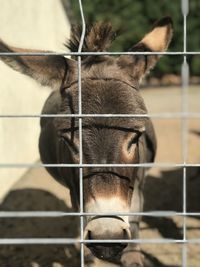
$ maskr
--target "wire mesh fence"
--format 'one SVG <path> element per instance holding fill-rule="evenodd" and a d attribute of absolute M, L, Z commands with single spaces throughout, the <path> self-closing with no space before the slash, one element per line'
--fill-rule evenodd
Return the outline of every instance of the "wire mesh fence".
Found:
<path fill-rule="evenodd" d="M 45 114 L 41 115 L 37 114 L 23 114 L 19 115 L 15 114 L 0 115 L 1 120 L 9 118 L 16 119 L 36 118 L 41 117 L 63 117 L 78 118 L 79 122 L 79 142 L 80 158 L 78 164 L 30 164 L 0 163 L 0 168 L 22 168 L 59 167 L 66 167 L 79 168 L 80 208 L 80 212 L 62 212 L 54 211 L 50 212 L 36 211 L 16 212 L 0 211 L 0 218 L 29 218 L 60 217 L 75 216 L 80 217 L 80 239 L 66 238 L 8 238 L 0 239 L 0 245 L 20 245 L 41 244 L 45 245 L 50 244 L 68 244 L 81 243 L 81 266 L 84 267 L 84 244 L 91 243 L 116 243 L 116 240 L 84 240 L 84 217 L 98 215 L 121 215 L 125 216 L 132 215 L 137 215 L 158 217 L 173 216 L 179 216 L 183 218 L 183 239 L 151 239 L 117 240 L 121 243 L 135 243 L 168 244 L 182 244 L 182 266 L 187 267 L 187 244 L 200 244 L 200 239 L 187 239 L 187 233 L 186 216 L 200 216 L 200 212 L 187 212 L 187 167 L 200 167 L 200 163 L 188 163 L 187 159 L 188 151 L 188 147 L 187 143 L 188 137 L 188 118 L 200 118 L 200 113 L 196 112 L 189 112 L 188 105 L 189 68 L 187 62 L 187 56 L 194 55 L 200 55 L 200 52 L 195 52 L 187 51 L 187 16 L 189 12 L 189 0 L 181 0 L 183 20 L 183 51 L 177 52 L 82 52 L 83 43 L 86 30 L 82 1 L 79 0 L 80 12 L 82 20 L 82 33 L 78 51 L 74 53 L 0 53 L 0 56 L 26 55 L 39 56 L 51 55 L 78 56 L 78 74 L 79 114 Z M 181 112 L 173 113 L 169 112 L 165 113 L 147 114 L 82 114 L 82 108 L 81 67 L 81 62 L 82 56 L 89 55 L 99 56 L 106 55 L 114 56 L 119 55 L 153 55 L 183 56 L 182 73 L 182 85 Z M 182 163 L 154 163 L 132 164 L 84 164 L 82 154 L 82 119 L 87 117 L 101 118 L 105 117 L 114 118 L 124 118 L 145 117 L 157 119 L 162 119 L 177 118 L 181 119 L 181 123 Z M 83 167 L 137 167 L 141 168 L 158 167 L 181 167 L 183 170 L 183 187 L 182 212 L 160 211 L 133 213 L 90 213 L 84 212 L 83 205 Z"/>

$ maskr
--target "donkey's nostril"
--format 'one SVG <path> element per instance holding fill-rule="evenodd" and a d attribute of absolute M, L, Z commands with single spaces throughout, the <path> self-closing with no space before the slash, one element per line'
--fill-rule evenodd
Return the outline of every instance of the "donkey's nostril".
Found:
<path fill-rule="evenodd" d="M 131 233 L 129 228 L 125 228 L 127 229 L 123 229 L 123 235 L 124 233 L 123 238 L 124 239 L 131 239 Z"/>
<path fill-rule="evenodd" d="M 87 234 L 87 238 L 88 240 L 92 240 L 93 238 L 92 239 L 92 235 L 91 231 L 88 230 Z"/>

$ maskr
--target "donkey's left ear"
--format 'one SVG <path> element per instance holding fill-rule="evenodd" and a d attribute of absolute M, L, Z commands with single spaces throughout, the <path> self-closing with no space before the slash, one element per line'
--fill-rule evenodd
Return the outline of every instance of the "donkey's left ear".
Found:
<path fill-rule="evenodd" d="M 69 74 L 73 72 L 75 63 L 71 60 L 59 55 L 49 55 L 39 56 L 23 55 L 19 56 L 14 54 L 11 56 L 7 56 L 6 54 L 2 56 L 1 55 L 0 59 L 6 64 L 13 69 L 32 78 L 39 83 L 44 86 L 49 86 L 53 89 L 58 89 L 61 85 L 63 78 L 69 78 Z M 45 51 L 34 50 L 18 48 L 9 46 L 4 42 L 0 39 L 0 53 L 26 53 L 24 54 L 32 53 L 44 53 Z"/>
<path fill-rule="evenodd" d="M 132 47 L 129 51 L 134 52 L 165 52 L 167 49 L 171 40 L 173 32 L 173 26 L 172 19 L 169 17 L 164 17 L 156 22 L 154 25 L 152 30 L 147 34 L 144 37 L 141 41 Z M 125 65 L 134 67 L 135 68 L 131 70 L 135 73 L 131 73 L 132 76 L 137 76 L 134 78 L 140 78 L 144 75 L 151 69 L 153 68 L 160 57 L 161 56 L 155 55 L 134 55 L 132 56 L 121 56 L 119 59 L 119 65 L 125 67 Z"/>

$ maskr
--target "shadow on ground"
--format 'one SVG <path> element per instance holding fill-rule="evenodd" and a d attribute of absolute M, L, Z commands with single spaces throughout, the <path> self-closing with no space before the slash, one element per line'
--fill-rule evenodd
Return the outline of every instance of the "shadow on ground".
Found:
<path fill-rule="evenodd" d="M 40 245 L 15 246 L 11 245 L 9 246 L 1 246 L 0 253 L 0 266 L 9 267 L 58 267 L 62 266 L 71 267 L 76 267 L 80 266 L 80 254 L 78 248 L 73 245 L 68 246 L 58 245 L 50 245 L 44 246 Z M 8 218 L 0 220 L 0 238 L 26 238 L 30 237 L 37 238 L 41 237 L 46 238 L 50 237 L 75 238 L 79 236 L 79 218 L 75 217 L 63 217 L 59 218 L 24 218 L 18 219 Z M 157 178 L 153 176 L 147 176 L 144 192 L 145 203 L 144 208 L 146 211 L 157 210 L 170 210 L 182 212 L 183 186 L 182 182 L 183 178 L 183 169 L 161 171 L 161 178 Z M 0 206 L 0 210 L 7 211 L 58 211 L 71 212 L 70 208 L 66 206 L 65 202 L 59 199 L 52 194 L 43 190 L 33 189 L 24 189 L 11 191 Z M 200 184 L 200 168 L 187 168 L 187 212 L 199 212 L 200 208 L 200 196 L 199 192 Z M 171 218 L 144 217 L 143 220 L 149 228 L 158 230 L 162 237 L 167 238 L 182 239 L 182 229 L 177 226 L 175 221 Z M 172 267 L 172 265 L 167 265 L 158 260 L 157 255 L 151 255 L 144 251 L 146 267 Z"/>
<path fill-rule="evenodd" d="M 78 249 L 74 246 L 48 245 L 47 246 L 41 245 L 14 246 L 2 246 L 0 252 L 0 266 L 9 267 L 45 267 L 54 266 L 53 264 L 59 263 L 63 266 L 75 267 L 79 265 L 80 258 Z M 79 236 L 79 219 L 75 217 L 61 217 L 57 218 L 20 218 L 0 219 L 0 238 L 58 238 L 60 237 L 65 238 L 71 238 Z M 59 199 L 50 193 L 43 190 L 29 189 L 22 190 L 11 191 L 0 206 L 0 210 L 9 211 L 58 211 L 69 212 L 71 211 L 62 200 Z"/>
<path fill-rule="evenodd" d="M 144 211 L 168 211 L 183 212 L 183 168 L 177 168 L 179 169 L 163 171 L 161 173 L 161 179 L 156 178 L 152 176 L 147 177 L 145 186 L 144 191 Z M 187 204 L 186 208 L 187 212 L 200 212 L 200 168 L 191 167 L 186 169 L 186 192 Z M 147 223 L 150 228 L 156 228 L 162 236 L 166 238 L 181 239 L 183 238 L 182 233 L 182 228 L 180 229 L 173 220 L 173 218 L 165 217 L 160 218 L 154 217 L 143 217 L 143 221 Z M 200 217 L 193 217 L 198 220 Z"/>

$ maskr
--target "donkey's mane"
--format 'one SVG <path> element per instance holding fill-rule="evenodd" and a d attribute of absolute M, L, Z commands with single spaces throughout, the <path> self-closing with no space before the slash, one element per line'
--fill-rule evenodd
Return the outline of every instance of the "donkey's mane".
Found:
<path fill-rule="evenodd" d="M 86 27 L 86 31 L 83 45 L 82 50 L 84 52 L 99 52 L 106 51 L 110 46 L 113 40 L 116 38 L 117 32 L 113 30 L 112 25 L 109 23 L 102 22 L 98 22 L 94 24 L 94 25 Z M 82 31 L 82 27 L 80 25 L 78 26 L 72 26 L 71 33 L 71 38 L 69 39 L 65 45 L 71 52 L 77 52 L 78 50 L 80 40 Z"/>

